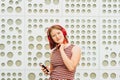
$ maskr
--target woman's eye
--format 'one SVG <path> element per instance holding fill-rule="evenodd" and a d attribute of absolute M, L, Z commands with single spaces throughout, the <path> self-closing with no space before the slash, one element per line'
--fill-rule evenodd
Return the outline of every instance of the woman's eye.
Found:
<path fill-rule="evenodd" d="M 52 37 L 55 37 L 55 35 L 52 35 Z"/>
<path fill-rule="evenodd" d="M 57 33 L 60 34 L 60 32 Z"/>

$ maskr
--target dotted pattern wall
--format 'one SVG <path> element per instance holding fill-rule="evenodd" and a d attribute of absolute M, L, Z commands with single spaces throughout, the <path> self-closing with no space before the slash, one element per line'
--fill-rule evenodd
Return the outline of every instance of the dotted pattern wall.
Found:
<path fill-rule="evenodd" d="M 39 64 L 42 61 L 45 65 L 49 65 L 50 51 L 48 43 L 46 36 L 46 31 L 48 27 L 54 24 L 59 24 L 65 27 L 69 35 L 68 36 L 70 43 L 72 43 L 76 45 L 79 45 L 82 50 L 82 57 L 75 74 L 75 80 L 120 80 L 120 24 L 120 0 L 0 0 L 0 56 L 0 80 L 48 80 L 48 76 L 44 75 L 40 69 Z"/>

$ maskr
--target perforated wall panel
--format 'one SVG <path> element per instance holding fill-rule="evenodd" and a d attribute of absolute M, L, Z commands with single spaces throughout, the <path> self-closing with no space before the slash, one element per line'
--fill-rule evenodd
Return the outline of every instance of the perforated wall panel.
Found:
<path fill-rule="evenodd" d="M 0 56 L 0 80 L 48 80 L 48 76 L 44 75 L 40 68 L 39 63 L 41 62 L 48 66 L 49 66 L 50 51 L 48 42 L 46 36 L 46 31 L 48 27 L 54 24 L 59 24 L 65 27 L 69 35 L 68 36 L 69 42 L 74 44 L 80 46 L 80 47 L 82 51 L 82 55 L 81 60 L 77 68 L 75 75 L 75 80 L 120 80 L 120 17 L 120 0 L 0 0 Z"/>

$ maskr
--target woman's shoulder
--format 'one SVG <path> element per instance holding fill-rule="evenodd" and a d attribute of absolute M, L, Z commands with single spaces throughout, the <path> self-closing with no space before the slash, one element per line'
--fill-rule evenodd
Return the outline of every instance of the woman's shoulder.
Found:
<path fill-rule="evenodd" d="M 76 51 L 80 50 L 80 46 L 74 44 L 70 44 L 73 46 L 72 51 Z"/>
<path fill-rule="evenodd" d="M 81 46 L 75 45 L 74 46 L 71 51 L 72 51 L 73 55 L 81 56 L 79 55 L 81 55 L 81 51 L 80 47 Z"/>
<path fill-rule="evenodd" d="M 80 48 L 80 46 L 75 44 L 69 44 L 75 48 Z"/>

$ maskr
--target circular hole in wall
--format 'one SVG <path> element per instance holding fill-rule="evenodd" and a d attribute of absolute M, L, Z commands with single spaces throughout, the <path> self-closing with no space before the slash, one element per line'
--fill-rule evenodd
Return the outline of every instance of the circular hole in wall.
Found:
<path fill-rule="evenodd" d="M 31 80 L 35 80 L 36 76 L 35 73 L 29 73 L 28 75 L 28 79 Z"/>
<path fill-rule="evenodd" d="M 20 25 L 22 22 L 22 20 L 20 19 L 18 19 L 14 22 L 18 25 Z"/>
<path fill-rule="evenodd" d="M 114 79 L 116 78 L 116 73 L 111 73 L 110 76 L 113 80 Z"/>
<path fill-rule="evenodd" d="M 115 52 L 111 52 L 110 56 L 111 58 L 115 58 L 117 56 Z"/>
<path fill-rule="evenodd" d="M 4 44 L 0 44 L 0 50 L 4 50 L 5 46 Z"/>
<path fill-rule="evenodd" d="M 39 50 L 43 49 L 42 48 L 42 44 L 37 44 L 36 48 Z"/>
<path fill-rule="evenodd" d="M 7 10 L 9 13 L 13 12 L 13 7 L 9 6 L 7 9 Z"/>
<path fill-rule="evenodd" d="M 95 73 L 91 73 L 90 76 L 91 79 L 95 79 L 96 78 L 96 74 Z"/>
<path fill-rule="evenodd" d="M 110 62 L 111 66 L 116 66 L 117 62 L 114 60 L 113 60 Z"/>
<path fill-rule="evenodd" d="M 102 77 L 105 79 L 109 78 L 108 77 L 108 73 L 104 72 L 106 73 L 103 73 Z"/>
<path fill-rule="evenodd" d="M 7 22 L 8 25 L 12 25 L 13 24 L 13 20 L 12 19 L 8 19 Z"/>
<path fill-rule="evenodd" d="M 51 3 L 51 0 L 43 0 L 45 1 L 45 5 L 46 3 L 47 5 Z"/>
<path fill-rule="evenodd" d="M 13 57 L 13 53 L 12 52 L 8 52 L 7 55 L 8 58 L 12 58 Z"/>
<path fill-rule="evenodd" d="M 42 41 L 42 36 L 37 36 L 36 39 L 38 42 Z"/>
<path fill-rule="evenodd" d="M 108 66 L 108 62 L 109 61 L 105 60 L 102 62 L 103 66 Z"/>
<path fill-rule="evenodd" d="M 37 52 L 36 56 L 37 58 L 41 58 L 42 57 L 42 53 L 41 52 Z"/>
<path fill-rule="evenodd" d="M 7 63 L 8 66 L 12 66 L 13 65 L 13 61 L 12 60 L 8 60 Z"/>
<path fill-rule="evenodd" d="M 22 64 L 23 63 L 19 60 L 18 59 L 15 63 L 17 67 L 21 66 Z"/>

